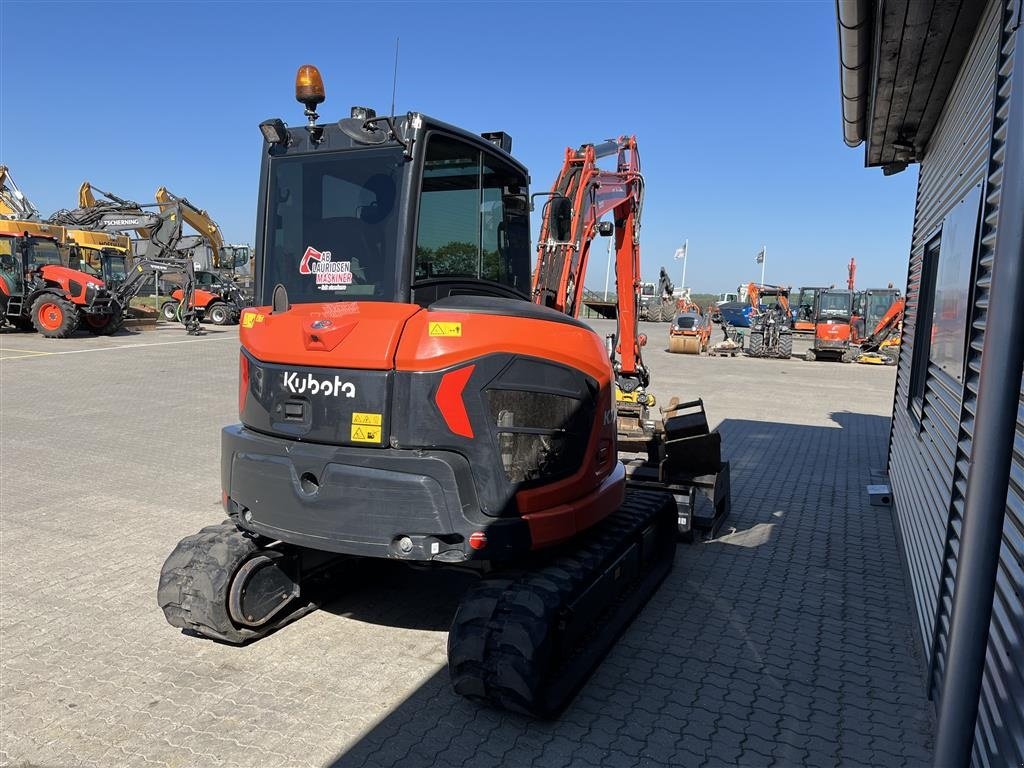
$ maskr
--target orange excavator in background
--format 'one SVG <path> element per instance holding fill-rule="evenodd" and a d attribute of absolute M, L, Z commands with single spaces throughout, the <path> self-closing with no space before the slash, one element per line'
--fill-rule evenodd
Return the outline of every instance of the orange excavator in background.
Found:
<path fill-rule="evenodd" d="M 889 365 L 895 364 L 899 347 L 906 302 L 903 297 L 897 296 L 891 305 L 877 322 L 872 330 L 860 343 L 860 353 L 856 359 L 857 363 Z"/>
<path fill-rule="evenodd" d="M 241 290 L 236 284 L 231 274 L 224 270 L 234 270 L 234 256 L 227 248 L 219 226 L 204 209 L 200 208 L 184 197 L 176 195 L 162 186 L 156 191 L 155 198 L 161 211 L 179 210 L 183 220 L 201 235 L 211 252 L 212 269 L 196 269 L 196 285 L 192 299 L 198 317 L 209 321 L 216 325 L 237 324 L 241 311 L 248 303 Z M 166 320 L 174 320 L 180 315 L 185 293 L 184 288 L 177 288 L 171 294 L 171 300 L 162 305 L 161 312 Z"/>
<path fill-rule="evenodd" d="M 159 575 L 158 602 L 170 624 L 223 642 L 244 643 L 262 637 L 317 605 L 311 577 L 325 574 L 338 559 L 379 558 L 421 567 L 455 567 L 481 576 L 459 604 L 448 638 L 448 666 L 455 692 L 511 710 L 547 718 L 561 710 L 671 568 L 681 517 L 690 518 L 695 485 L 681 482 L 685 473 L 723 472 L 717 433 L 709 433 L 702 404 L 681 404 L 656 419 L 636 316 L 639 290 L 639 224 L 644 183 L 633 137 L 570 149 L 545 209 L 537 267 L 530 280 L 528 172 L 511 154 L 511 139 L 504 132 L 477 135 L 415 112 L 389 117 L 355 106 L 347 118 L 320 125 L 315 108 L 325 99 L 319 71 L 307 64 L 297 73 L 296 98 L 305 106 L 307 125 L 288 128 L 280 118 L 264 120 L 258 215 L 257 304 L 241 314 L 238 423 L 222 430 L 222 498 L 229 520 L 181 540 Z M 590 241 L 596 233 L 615 236 L 618 333 L 604 340 L 578 318 Z M 615 172 L 596 168 L 602 156 L 617 157 Z M 626 465 L 618 457 L 626 449 L 644 454 Z"/>

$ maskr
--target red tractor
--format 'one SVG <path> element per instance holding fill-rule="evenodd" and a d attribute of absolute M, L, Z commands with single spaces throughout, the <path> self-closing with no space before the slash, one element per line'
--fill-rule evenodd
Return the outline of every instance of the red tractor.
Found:
<path fill-rule="evenodd" d="M 31 221 L 0 220 L 0 325 L 7 323 L 24 330 L 34 329 L 48 338 L 67 338 L 81 326 L 96 334 L 111 334 L 122 326 L 124 318 L 122 305 L 99 277 L 65 267 L 60 248 L 64 239 L 64 227 Z"/>

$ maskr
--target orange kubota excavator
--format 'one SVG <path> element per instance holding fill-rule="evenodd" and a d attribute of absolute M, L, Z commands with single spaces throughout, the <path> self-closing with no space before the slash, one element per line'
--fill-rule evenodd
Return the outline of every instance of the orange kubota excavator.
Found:
<path fill-rule="evenodd" d="M 221 641 L 240 644 L 261 637 L 317 605 L 310 578 L 341 558 L 384 558 L 415 565 L 471 569 L 481 576 L 460 603 L 448 639 L 449 670 L 455 690 L 461 695 L 536 716 L 552 716 L 564 706 L 672 566 L 680 516 L 688 513 L 686 493 L 722 491 L 684 483 L 684 473 L 703 474 L 691 455 L 721 471 L 717 433 L 708 434 L 706 417 L 684 404 L 654 419 L 636 319 L 639 267 L 638 231 L 643 185 L 634 138 L 569 150 L 545 211 L 537 270 L 530 280 L 528 174 L 510 154 L 511 139 L 503 133 L 476 135 L 418 113 L 386 117 L 359 106 L 339 122 L 319 125 L 315 108 L 325 98 L 318 70 L 308 64 L 299 69 L 295 97 L 306 106 L 307 126 L 287 128 L 280 119 L 265 120 L 257 232 L 257 305 L 242 312 L 238 423 L 222 430 L 222 488 L 228 521 L 181 540 L 162 568 L 157 598 L 170 624 Z M 615 231 L 619 333 L 606 341 L 577 319 L 590 238 Z M 606 153 L 618 155 L 617 171 L 598 171 L 595 160 Z M 627 467 L 618 458 L 623 447 L 643 453 Z"/>
<path fill-rule="evenodd" d="M 881 365 L 892 365 L 896 363 L 906 303 L 904 298 L 897 295 L 889 307 L 877 321 L 870 333 L 860 343 L 860 353 L 855 360 L 859 363 Z"/>

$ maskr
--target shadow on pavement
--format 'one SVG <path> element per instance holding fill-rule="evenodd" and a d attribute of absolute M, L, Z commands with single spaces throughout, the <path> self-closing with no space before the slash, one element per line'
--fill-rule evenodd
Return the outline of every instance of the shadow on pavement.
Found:
<path fill-rule="evenodd" d="M 724 454 L 732 461 L 733 513 L 721 538 L 704 544 L 679 546 L 673 572 L 557 722 L 543 723 L 475 706 L 451 693 L 446 669 L 441 669 L 332 762 L 331 766 L 459 766 L 806 765 L 930 765 L 931 711 L 921 684 L 921 660 L 915 656 L 912 617 L 888 508 L 870 507 L 865 491 L 870 468 L 884 465 L 889 419 L 848 412 L 831 414 L 836 428 L 729 419 L 722 423 Z M 366 601 L 333 607 L 334 612 L 360 620 L 415 626 L 420 610 L 432 617 L 423 625 L 437 629 L 453 612 L 463 585 L 436 586 L 421 575 L 385 574 Z"/>
<path fill-rule="evenodd" d="M 436 631 L 447 630 L 451 624 L 462 595 L 477 578 L 475 574 L 460 571 L 410 567 L 398 562 L 368 560 L 352 564 L 342 579 L 356 581 L 351 591 L 337 594 L 322 605 L 321 611 L 358 621 L 378 625 Z"/>

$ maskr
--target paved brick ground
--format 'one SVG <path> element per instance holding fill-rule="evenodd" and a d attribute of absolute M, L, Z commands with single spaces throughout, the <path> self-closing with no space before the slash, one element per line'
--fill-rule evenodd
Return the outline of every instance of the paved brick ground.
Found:
<path fill-rule="evenodd" d="M 932 726 L 912 639 L 912 622 L 887 509 L 869 507 L 863 487 L 883 464 L 893 372 L 861 366 L 669 356 L 652 344 L 648 356 L 659 394 L 704 394 L 733 464 L 733 512 L 728 531 L 713 543 L 680 547 L 670 577 L 557 724 L 539 724 L 471 706 L 450 694 L 444 662 L 445 630 L 466 581 L 370 563 L 340 587 L 335 603 L 251 647 L 236 649 L 183 636 L 166 625 L 155 604 L 155 583 L 162 560 L 178 538 L 218 518 L 218 426 L 234 419 L 237 354 L 232 330 L 187 341 L 174 329 L 54 343 L 24 334 L 0 334 L 0 765 L 346 766 L 927 765 Z"/>

